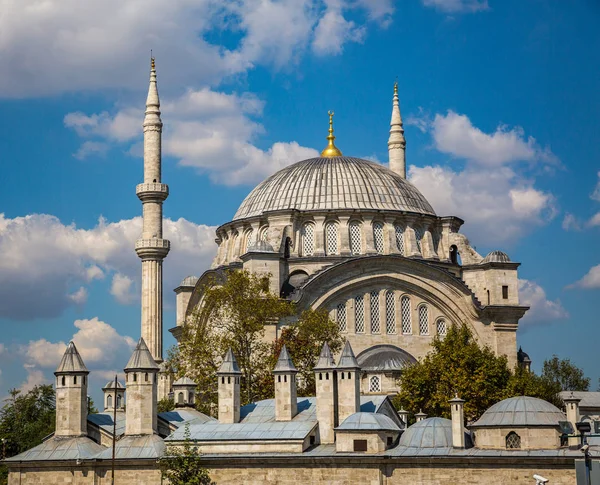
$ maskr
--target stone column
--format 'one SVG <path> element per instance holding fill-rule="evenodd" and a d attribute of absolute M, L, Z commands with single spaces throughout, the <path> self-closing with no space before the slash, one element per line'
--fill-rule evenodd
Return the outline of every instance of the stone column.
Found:
<path fill-rule="evenodd" d="M 374 240 L 373 227 L 373 217 L 365 217 L 362 225 L 363 229 L 363 250 L 365 254 L 378 254 L 375 248 Z"/>
<path fill-rule="evenodd" d="M 399 254 L 399 252 L 396 241 L 395 231 L 394 218 L 390 217 L 385 217 L 384 234 L 384 254 Z"/>
<path fill-rule="evenodd" d="M 449 402 L 451 406 L 452 430 L 452 442 L 454 448 L 465 448 L 464 419 L 464 400 L 460 399 L 457 395 L 452 399 Z"/>
<path fill-rule="evenodd" d="M 314 216 L 314 239 L 315 247 L 313 255 L 317 256 L 325 256 L 324 235 L 324 230 L 325 216 Z"/>
<path fill-rule="evenodd" d="M 350 218 L 347 216 L 339 216 L 339 239 L 340 243 L 339 254 L 343 256 L 350 256 L 351 254 L 350 248 L 349 227 L 349 222 Z"/>

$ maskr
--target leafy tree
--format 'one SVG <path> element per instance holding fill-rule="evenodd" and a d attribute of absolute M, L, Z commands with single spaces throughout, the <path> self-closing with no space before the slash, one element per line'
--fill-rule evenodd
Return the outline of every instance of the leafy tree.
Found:
<path fill-rule="evenodd" d="M 419 362 L 405 369 L 401 378 L 401 391 L 394 399 L 396 406 L 401 406 L 414 414 L 421 410 L 431 416 L 451 417 L 448 401 L 457 394 L 465 401 L 465 418 L 469 421 L 477 419 L 491 405 L 505 397 L 505 390 L 511 376 L 505 356 L 497 357 L 489 347 L 479 347 L 466 323 L 459 326 L 451 326 L 443 340 L 435 336 L 432 346 L 432 351 Z"/>
<path fill-rule="evenodd" d="M 92 398 L 90 397 L 88 397 L 88 402 L 87 400 L 88 408 L 88 414 L 96 414 L 99 412 Z"/>
<path fill-rule="evenodd" d="M 563 407 L 563 403 L 558 394 L 561 390 L 560 386 L 552 380 L 544 376 L 539 376 L 533 372 L 528 371 L 517 366 L 510 378 L 505 391 L 505 398 L 521 395 L 535 397 L 545 400 L 560 408 Z"/>
<path fill-rule="evenodd" d="M 174 399 L 168 397 L 161 400 L 157 403 L 157 412 L 160 413 L 171 411 L 175 409 L 175 404 Z"/>
<path fill-rule="evenodd" d="M 201 465 L 199 452 L 196 446 L 194 446 L 190 436 L 189 424 L 185 424 L 184 443 L 180 446 L 168 445 L 166 456 L 160 459 L 161 474 L 163 479 L 167 479 L 171 485 L 216 485 L 211 479 L 208 470 Z"/>
<path fill-rule="evenodd" d="M 552 358 L 544 361 L 541 376 L 553 382 L 559 387 L 559 391 L 589 391 L 590 379 L 585 376 L 583 370 L 571 363 L 570 359 L 560 359 L 554 354 Z"/>

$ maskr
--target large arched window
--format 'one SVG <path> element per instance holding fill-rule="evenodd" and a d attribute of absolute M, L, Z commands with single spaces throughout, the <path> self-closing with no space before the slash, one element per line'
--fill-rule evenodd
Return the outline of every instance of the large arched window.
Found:
<path fill-rule="evenodd" d="M 371 333 L 380 333 L 380 314 L 379 295 L 379 291 L 372 291 L 370 294 L 370 311 L 371 329 Z"/>
<path fill-rule="evenodd" d="M 395 310 L 396 312 L 395 304 L 395 300 L 393 291 L 387 291 L 385 295 L 386 334 L 396 334 L 396 325 Z"/>
<path fill-rule="evenodd" d="M 437 335 L 440 337 L 445 337 L 447 333 L 447 329 L 446 320 L 443 318 L 439 318 L 436 323 L 436 327 Z"/>
<path fill-rule="evenodd" d="M 420 253 L 422 253 L 422 247 L 421 243 L 423 236 L 423 231 L 421 228 L 417 227 L 414 230 L 417 248 Z"/>
<path fill-rule="evenodd" d="M 349 227 L 350 245 L 350 249 L 352 254 L 361 254 L 362 250 L 361 231 L 359 222 L 352 222 Z"/>
<path fill-rule="evenodd" d="M 337 321 L 338 327 L 340 332 L 347 332 L 346 304 L 345 301 L 341 303 L 337 305 Z"/>
<path fill-rule="evenodd" d="M 305 223 L 302 227 L 302 242 L 303 256 L 311 256 L 314 252 L 314 227 L 312 223 Z"/>
<path fill-rule="evenodd" d="M 521 439 L 519 435 L 513 431 L 511 431 L 506 437 L 506 448 L 509 449 L 520 449 L 521 447 Z"/>
<path fill-rule="evenodd" d="M 410 299 L 408 296 L 403 296 L 401 299 L 401 308 L 402 330 L 402 334 L 412 334 L 411 310 Z"/>
<path fill-rule="evenodd" d="M 383 228 L 383 224 L 379 222 L 375 222 L 373 225 L 373 234 L 375 249 L 378 253 L 384 253 L 384 241 Z"/>
<path fill-rule="evenodd" d="M 253 244 L 254 242 L 254 233 L 253 229 L 251 229 L 246 233 L 245 248 L 245 253 L 248 252 L 248 251 Z"/>
<path fill-rule="evenodd" d="M 337 224 L 333 222 L 328 222 L 325 229 L 326 237 L 326 255 L 334 255 L 338 253 L 338 233 Z"/>
<path fill-rule="evenodd" d="M 364 318 L 364 300 L 363 295 L 358 295 L 354 297 L 355 309 L 355 333 L 364 333 L 365 329 Z"/>
<path fill-rule="evenodd" d="M 381 392 L 381 380 L 379 376 L 371 376 L 369 380 L 369 392 L 373 393 L 380 392 Z"/>
<path fill-rule="evenodd" d="M 423 305 L 419 306 L 418 312 L 419 318 L 419 335 L 429 335 L 429 314 L 427 305 L 423 304 Z"/>
<path fill-rule="evenodd" d="M 395 236 L 397 248 L 400 254 L 404 256 L 405 255 L 404 240 L 404 232 L 402 227 L 398 225 L 397 224 L 394 228 L 395 232 Z"/>

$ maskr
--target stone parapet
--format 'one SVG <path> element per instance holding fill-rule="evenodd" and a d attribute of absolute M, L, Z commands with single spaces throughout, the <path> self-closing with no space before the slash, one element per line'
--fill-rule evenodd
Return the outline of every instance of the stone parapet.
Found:
<path fill-rule="evenodd" d="M 165 239 L 154 238 L 150 239 L 140 239 L 136 241 L 135 250 L 138 256 L 139 257 L 144 260 L 151 259 L 164 259 L 170 251 L 170 241 Z"/>
<path fill-rule="evenodd" d="M 169 188 L 167 184 L 157 183 L 141 183 L 136 186 L 136 194 L 141 201 L 143 202 L 148 200 L 153 201 L 162 201 L 166 200 L 169 194 Z"/>

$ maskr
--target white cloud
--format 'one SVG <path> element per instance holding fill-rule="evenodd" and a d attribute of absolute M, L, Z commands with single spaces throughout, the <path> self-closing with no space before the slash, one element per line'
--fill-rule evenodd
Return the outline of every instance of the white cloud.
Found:
<path fill-rule="evenodd" d="M 428 7 L 432 7 L 438 10 L 446 13 L 475 12 L 481 11 L 489 9 L 488 0 L 422 0 L 424 6 Z"/>
<path fill-rule="evenodd" d="M 566 213 L 563 219 L 562 224 L 562 229 L 566 231 L 581 231 L 581 224 L 579 220 L 574 215 L 570 213 Z"/>
<path fill-rule="evenodd" d="M 342 11 L 342 2 L 338 0 L 330 0 L 325 3 L 327 3 L 327 9 L 324 15 L 319 21 L 316 27 L 312 47 L 314 52 L 319 55 L 336 55 L 342 52 L 344 44 L 348 42 L 354 42 L 363 43 L 366 32 L 365 26 L 358 26 L 352 21 L 345 18 Z"/>
<path fill-rule="evenodd" d="M 98 156 L 103 157 L 109 149 L 109 145 L 105 143 L 92 141 L 85 141 L 80 147 L 73 155 L 77 160 L 83 160 L 91 156 Z"/>
<path fill-rule="evenodd" d="M 577 288 L 588 289 L 595 289 L 600 288 L 600 263 L 599 265 L 593 266 L 583 278 L 567 287 L 569 289 Z"/>
<path fill-rule="evenodd" d="M 598 180 L 594 189 L 594 190 L 590 196 L 591 199 L 600 202 L 600 170 L 597 175 L 598 176 Z"/>
<path fill-rule="evenodd" d="M 25 394 L 36 386 L 49 383 L 50 381 L 44 374 L 43 372 L 37 369 L 29 368 L 26 366 L 27 373 L 27 377 L 25 381 L 19 386 L 19 390 Z"/>
<path fill-rule="evenodd" d="M 530 306 L 530 308 L 520 322 L 526 325 L 548 323 L 552 321 L 567 319 L 570 316 L 559 300 L 549 300 L 543 288 L 535 282 L 523 279 L 518 279 L 520 304 Z"/>
<path fill-rule="evenodd" d="M 587 223 L 588 226 L 591 227 L 595 227 L 600 226 L 600 212 L 594 214 Z"/>
<path fill-rule="evenodd" d="M 110 292 L 116 299 L 119 303 L 124 304 L 130 304 L 136 300 L 136 295 L 133 294 L 132 289 L 134 283 L 133 279 L 127 276 L 120 273 L 114 273 L 111 285 Z"/>
<path fill-rule="evenodd" d="M 10 219 L 0 213 L 0 252 L 4 255 L 0 260 L 0 316 L 20 320 L 28 320 L 36 318 L 50 318 L 58 316 L 69 306 L 83 303 L 87 293 L 86 284 L 108 273 L 117 272 L 135 281 L 139 281 L 140 263 L 133 249 L 136 240 L 141 233 L 142 221 L 140 217 L 109 223 L 101 219 L 97 225 L 90 229 L 80 229 L 73 225 L 64 225 L 55 216 L 36 214 Z M 189 274 L 192 267 L 198 275 L 209 266 L 216 249 L 214 242 L 214 227 L 195 224 L 184 219 L 173 220 L 165 219 L 164 224 L 164 237 L 171 240 L 173 247 L 164 265 L 164 288 L 175 288 L 183 276 Z M 29 303 L 35 298 L 35 306 Z"/>

